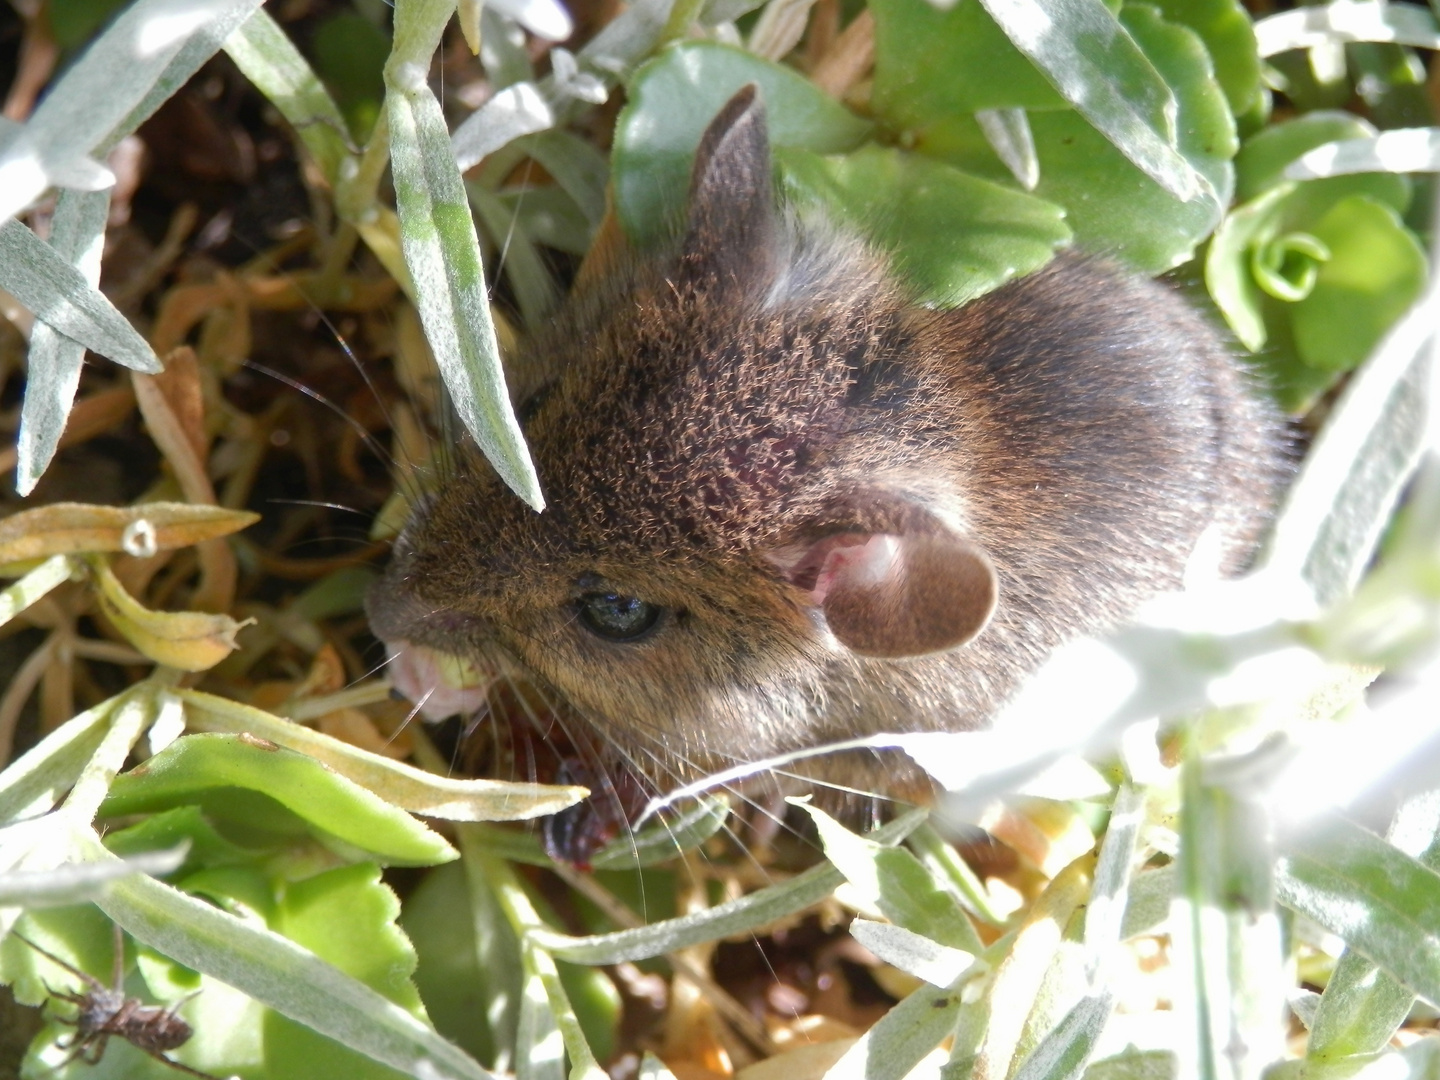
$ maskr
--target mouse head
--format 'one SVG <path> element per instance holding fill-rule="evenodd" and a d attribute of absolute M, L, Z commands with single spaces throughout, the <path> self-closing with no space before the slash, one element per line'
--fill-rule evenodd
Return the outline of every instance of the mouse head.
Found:
<path fill-rule="evenodd" d="M 372 625 L 391 650 L 397 683 L 435 718 L 474 705 L 477 688 L 496 678 L 524 679 L 563 714 L 579 718 L 658 784 L 830 737 L 837 694 L 856 705 L 886 679 L 911 685 L 919 659 L 960 647 L 983 629 L 997 601 L 996 571 L 970 532 L 965 441 L 973 421 L 946 408 L 946 374 L 927 346 L 928 315 L 909 306 L 875 253 L 818 222 L 797 220 L 776 209 L 763 105 L 752 85 L 730 100 L 706 131 L 696 154 L 685 233 L 672 252 L 634 264 L 572 299 L 552 325 L 526 344 L 516 366 L 528 376 L 519 411 L 549 506 L 535 515 L 475 456 L 466 459 L 406 528 L 385 578 L 368 597 Z M 466 672 L 445 674 L 435 654 L 461 658 Z"/>

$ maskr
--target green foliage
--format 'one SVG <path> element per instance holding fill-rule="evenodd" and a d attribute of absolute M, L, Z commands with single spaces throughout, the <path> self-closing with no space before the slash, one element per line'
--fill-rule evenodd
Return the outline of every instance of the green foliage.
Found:
<path fill-rule="evenodd" d="M 982 774 L 945 807 L 1036 778 L 1061 752 L 1125 743 L 1088 818 L 1112 814 L 1102 847 L 1052 874 L 1012 917 L 928 827 L 900 848 L 918 813 L 864 838 L 814 813 L 828 863 L 704 910 L 672 914 L 680 871 L 652 866 L 711 841 L 725 814 L 710 801 L 600 855 L 616 892 L 653 917 L 642 924 L 581 904 L 589 934 L 569 935 L 511 861 L 545 863 L 535 843 L 476 823 L 497 815 L 554 812 L 577 793 L 432 778 L 253 708 L 182 688 L 168 669 L 71 720 L 0 774 L 0 884 L 11 907 L 0 909 L 0 976 L 32 1005 L 77 982 L 7 932 L 13 926 L 83 970 L 107 977 L 112 920 L 127 931 L 126 993 L 183 1006 L 197 1033 L 174 1057 L 218 1076 L 486 1077 L 490 1068 L 532 1077 L 597 1080 L 617 1039 L 619 1002 L 600 965 L 653 959 L 770 926 L 836 893 L 885 921 L 857 922 L 856 938 L 921 983 L 837 1061 L 832 1079 L 897 1080 L 938 1052 L 949 1077 L 1172 1077 L 1181 1061 L 1198 1076 L 1337 1075 L 1434 1064 L 1432 1050 L 1386 1048 L 1415 996 L 1440 996 L 1440 817 L 1408 803 L 1387 840 L 1335 818 L 1316 834 L 1278 829 L 1276 804 L 1259 796 L 1286 750 L 1358 725 L 1338 712 L 1359 693 L 1351 663 L 1403 663 L 1440 634 L 1440 474 L 1432 441 L 1412 512 L 1375 573 L 1351 594 L 1423 449 L 1430 313 L 1413 309 L 1429 270 L 1410 214 L 1411 184 L 1376 154 L 1364 173 L 1299 165 L 1336 141 L 1373 138 L 1376 129 L 1339 108 L 1360 95 L 1378 125 L 1433 124 L 1411 49 L 1440 43 L 1434 16 L 1414 4 L 1364 9 L 1308 8 L 1253 26 L 1237 0 L 1160 0 L 1156 3 L 876 0 L 874 79 L 832 97 L 785 63 L 719 41 L 753 5 L 634 3 L 574 56 L 554 51 L 541 79 L 500 11 L 485 12 L 497 94 L 453 135 L 425 76 L 454 7 L 445 0 L 398 0 L 394 43 L 371 21 L 343 12 L 321 24 L 308 62 L 271 16 L 242 1 L 211 4 L 189 29 L 142 56 L 134 42 L 163 0 L 141 0 L 100 33 L 26 124 L 0 125 L 0 164 L 22 180 L 0 192 L 0 283 L 37 316 L 20 448 L 22 485 L 37 481 L 65 428 L 84 346 L 138 370 L 154 370 L 155 354 L 96 286 L 107 208 L 100 158 L 222 47 L 287 120 L 333 193 L 336 212 L 412 295 L 460 415 L 508 483 L 538 508 L 543 499 L 503 384 L 476 221 L 527 321 L 540 321 L 561 293 L 545 249 L 580 257 L 606 220 L 607 181 L 619 224 L 638 245 L 665 244 L 678 225 L 694 146 L 716 110 L 742 84 L 759 83 L 770 116 L 779 188 L 795 206 L 864 232 L 929 305 L 958 305 L 1040 266 L 1067 244 L 1154 273 L 1201 265 L 1214 302 L 1288 409 L 1301 410 L 1355 369 L 1277 523 L 1263 577 L 1162 622 L 1083 644 L 1133 677 L 1133 690 L 1098 693 L 1075 668 L 1049 668 L 1007 715 L 1019 733 L 1006 747 L 956 735 L 948 748 Z M 1167 1050 L 1128 1049 L 1109 1036 L 1124 941 L 1163 929 L 1171 935 L 1182 989 Z M 1305 933 L 1282 934 L 1285 908 L 1346 941 L 1314 1010 L 1310 1062 L 1282 1061 L 1286 965 Z M 28 572 L 0 597 L 8 620 L 90 565 L 64 552 Z M 116 1039 L 98 1067 L 74 1061 L 57 1076 L 171 1077 L 166 1066 Z M 609 163 L 573 129 L 620 82 L 628 92 Z M 52 4 L 60 43 L 72 48 L 103 24 L 111 4 Z M 1142 715 L 1189 723 L 1178 768 L 1129 724 Z M 15 217 L 51 186 L 62 189 L 48 244 Z M 66 1029 L 52 1022 L 32 1047 L 26 1075 L 49 1075 Z M 353 576 L 307 594 L 306 604 L 346 611 L 362 583 Z M 381 866 L 434 867 L 401 905 Z M 463 185 L 455 157 L 458 145 L 483 147 L 479 170 Z M 527 158 L 556 182 L 538 189 L 511 180 Z M 1326 613 L 1276 600 L 1300 590 L 1334 606 Z M 456 848 L 412 814 L 455 821 Z M 1275 92 L 1300 114 L 1266 127 Z M 1037 716 L 1053 721 L 1042 739 L 1023 727 Z M 380 194 L 387 168 L 396 187 L 393 210 Z"/>

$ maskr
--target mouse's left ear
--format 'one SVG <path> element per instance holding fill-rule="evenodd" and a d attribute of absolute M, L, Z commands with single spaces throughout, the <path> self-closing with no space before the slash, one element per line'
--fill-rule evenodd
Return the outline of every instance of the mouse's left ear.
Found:
<path fill-rule="evenodd" d="M 687 231 L 682 251 L 682 267 L 711 278 L 721 271 L 741 281 L 769 265 L 775 242 L 775 201 L 766 115 L 757 85 L 752 83 L 739 90 L 708 125 L 697 150 L 691 179 Z"/>
<path fill-rule="evenodd" d="M 932 528 L 886 532 L 847 532 L 826 536 L 807 545 L 774 554 L 771 560 L 820 612 L 833 636 L 853 653 L 869 657 L 892 659 L 915 657 L 947 651 L 969 642 L 986 627 L 998 600 L 998 577 L 986 552 L 963 535 L 937 524 Z"/>

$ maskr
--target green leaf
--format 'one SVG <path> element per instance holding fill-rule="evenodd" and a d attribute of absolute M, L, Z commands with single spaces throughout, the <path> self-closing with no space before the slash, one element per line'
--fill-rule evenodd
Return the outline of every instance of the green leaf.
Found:
<path fill-rule="evenodd" d="M 905 998 L 864 1034 L 825 1075 L 826 1080 L 901 1080 L 953 1030 L 963 997 L 959 989 L 942 990 L 925 985 Z"/>
<path fill-rule="evenodd" d="M 1060 207 L 913 154 L 871 145 L 844 157 L 824 157 L 802 150 L 782 150 L 778 155 L 786 194 L 797 204 L 825 207 L 833 219 L 847 222 L 894 255 L 898 271 L 917 289 L 919 302 L 936 307 L 955 307 L 1042 267 L 1071 238 Z"/>
<path fill-rule="evenodd" d="M 1317 1013 L 1310 1027 L 1306 1058 L 1321 1061 L 1338 1061 L 1356 1054 L 1376 1053 L 1384 1049 L 1409 1014 L 1414 1002 L 1414 993 L 1353 949 L 1347 949 L 1340 959 L 1320 999 Z M 1432 871 L 1440 865 L 1440 792 L 1432 792 L 1410 799 L 1400 807 L 1386 839 L 1407 855 L 1415 856 Z"/>
<path fill-rule="evenodd" d="M 187 722 L 192 729 L 253 735 L 307 755 L 396 806 L 416 814 L 460 821 L 516 820 L 554 813 L 585 797 L 583 788 L 475 779 L 457 779 L 423 771 L 410 765 L 364 750 L 294 722 L 250 706 L 196 690 L 181 689 L 173 692 L 185 704 Z M 314 591 L 308 591 L 294 602 L 292 609 L 310 601 L 318 613 L 327 601 Z"/>
<path fill-rule="evenodd" d="M 274 929 L 350 976 L 423 1019 L 425 1014 L 410 976 L 415 966 L 415 952 L 393 921 L 401 908 L 395 894 L 380 882 L 379 868 L 372 864 L 361 864 L 328 871 L 289 886 L 277 907 Z M 400 1074 L 277 1013 L 265 1016 L 263 1036 L 269 1076 L 298 1080 L 321 1075 L 363 1078 L 396 1076 Z"/>
<path fill-rule="evenodd" d="M 845 878 L 832 865 L 820 864 L 784 882 L 696 913 L 634 929 L 580 938 L 537 928 L 527 935 L 537 945 L 560 959 L 575 963 L 596 965 L 651 958 L 696 944 L 750 932 L 812 906 L 831 894 Z M 896 843 L 925 818 L 924 811 L 912 811 L 871 834 L 878 843 Z"/>
<path fill-rule="evenodd" d="M 1177 121 L 1177 101 L 1158 66 L 1131 34 L 1138 19 L 1161 22 L 1151 11 L 1130 11 L 1124 24 L 1099 0 L 980 0 L 1013 43 L 1030 58 L 1065 99 L 1126 158 L 1175 199 L 1186 203 L 1199 197 L 1208 202 L 1222 204 L 1227 194 L 1214 186 L 1209 176 L 1197 170 L 1177 144 L 1177 131 L 1182 131 L 1184 120 Z"/>
<path fill-rule="evenodd" d="M 261 10 L 256 12 L 225 41 L 225 50 L 240 70 L 287 120 L 332 185 L 338 184 L 344 175 L 343 168 L 352 157 L 347 120 L 289 37 L 268 12 Z"/>
<path fill-rule="evenodd" d="M 386 34 L 370 19 L 354 12 L 340 11 L 324 19 L 315 29 L 311 47 L 314 53 L 316 70 L 332 91 L 348 122 L 349 130 L 362 140 L 368 138 L 381 110 L 384 91 L 383 68 L 390 49 L 390 42 Z"/>
<path fill-rule="evenodd" d="M 1067 103 L 1024 54 L 1013 45 L 982 4 L 970 2 L 941 6 L 922 0 L 874 0 L 869 6 L 875 18 L 875 72 L 872 106 L 887 125 L 923 142 L 931 126 L 944 119 L 998 108 L 1061 109 Z"/>
<path fill-rule="evenodd" d="M 1176 1048 L 1182 1058 L 1197 1063 L 1199 1075 L 1258 1075 L 1262 1068 L 1283 1056 L 1284 1042 L 1277 1009 L 1284 996 L 1280 923 L 1274 907 L 1272 828 L 1266 808 L 1245 793 L 1254 787 L 1254 771 L 1246 775 L 1238 757 L 1233 767 L 1240 779 L 1227 781 L 1209 762 L 1200 762 L 1192 749 L 1182 771 L 1182 813 L 1178 862 L 1179 884 L 1172 934 L 1177 960 L 1178 1010 L 1183 1010 L 1186 1041 Z"/>
<path fill-rule="evenodd" d="M 1328 110 L 1319 110 L 1268 127 L 1246 140 L 1235 159 L 1237 177 L 1236 200 L 1244 204 L 1284 181 L 1287 166 L 1303 157 L 1308 151 L 1334 141 L 1367 138 L 1375 134 L 1375 128 L 1363 119 L 1350 113 Z M 1403 211 L 1408 203 L 1408 183 L 1402 178 L 1396 177 L 1388 181 L 1378 181 L 1368 190 L 1380 196 L 1382 185 L 1393 189 L 1395 207 Z M 1344 188 L 1346 194 L 1355 192 Z"/>
<path fill-rule="evenodd" d="M 505 1016 L 518 994 L 519 950 L 515 936 L 492 903 L 484 916 L 472 902 L 464 865 L 454 863 L 435 868 L 406 898 L 400 921 L 419 958 L 414 980 L 428 1014 L 439 1033 L 451 1039 L 479 1061 L 505 1070 L 507 1063 L 496 1060 L 496 1027 L 513 1027 L 514 1018 Z M 491 943 L 504 938 L 505 953 L 489 952 L 482 961 L 477 945 L 477 931 Z"/>
<path fill-rule="evenodd" d="M 1440 993 L 1440 875 L 1370 832 L 1334 813 L 1318 819 L 1314 828 L 1284 844 L 1275 872 L 1279 902 L 1330 930 L 1419 995 L 1434 1000 Z"/>
<path fill-rule="evenodd" d="M 215 977 L 302 1024 L 421 1080 L 439 1077 L 460 1080 L 490 1080 L 490 1074 L 406 1010 L 292 942 L 150 878 L 134 877 L 119 880 L 99 903 L 104 911 L 137 939 L 193 969 Z M 86 855 L 97 860 L 112 858 L 92 835 Z"/>
<path fill-rule="evenodd" d="M 1425 443 L 1431 379 L 1428 366 L 1434 311 L 1433 298 L 1421 302 L 1393 329 L 1381 347 L 1351 379 L 1311 448 L 1299 476 L 1291 483 L 1260 564 L 1268 570 L 1305 579 L 1321 604 L 1332 604 L 1349 594 L 1365 569 Z"/>
<path fill-rule="evenodd" d="M 616 128 L 612 164 L 617 215 L 630 239 L 640 247 L 652 246 L 673 235 L 683 216 L 692 160 L 704 129 L 728 99 L 746 83 L 758 83 L 765 104 L 771 145 L 776 148 L 799 148 L 826 155 L 856 149 L 870 128 L 794 71 L 736 48 L 705 42 L 686 42 L 667 48 L 637 72 Z"/>
<path fill-rule="evenodd" d="M 1065 207 L 1080 248 L 1111 253 L 1141 272 L 1158 273 L 1185 261 L 1218 223 L 1234 182 L 1230 160 L 1236 149 L 1234 122 L 1200 39 L 1185 27 L 1168 23 L 1147 7 L 1128 7 L 1122 11 L 1123 24 L 1176 93 L 1177 153 L 1202 180 L 1203 193 L 1188 200 L 1178 199 L 1139 170 L 1081 116 L 1072 111 L 1035 112 L 1030 118 L 1041 166 L 1041 180 L 1034 193 Z"/>
<path fill-rule="evenodd" d="M 1337 0 L 1329 5 L 1304 7 L 1270 16 L 1255 23 L 1255 33 L 1260 57 L 1267 57 L 1284 51 L 1359 41 L 1390 42 L 1433 49 L 1440 48 L 1440 30 L 1433 15 L 1424 6 L 1408 3 L 1389 5 L 1357 3 L 1352 0 Z"/>
<path fill-rule="evenodd" d="M 394 865 L 429 865 L 458 857 L 453 848 L 429 828 L 307 756 L 254 737 L 213 734 L 195 734 L 181 738 L 137 768 L 115 780 L 101 810 L 107 817 L 166 810 L 182 805 L 199 804 L 211 815 L 246 823 L 266 810 L 246 793 L 266 795 L 318 830 L 320 840 L 332 839 Z M 284 824 L 272 818 L 260 824 L 284 831 Z"/>
<path fill-rule="evenodd" d="M 875 905 L 894 924 L 944 946 L 974 955 L 984 951 L 974 929 L 955 898 L 935 884 L 928 871 L 913 854 L 903 848 L 887 847 L 852 833 L 827 814 L 810 805 L 801 805 L 815 822 L 827 857 L 866 901 Z"/>
<path fill-rule="evenodd" d="M 203 867 L 250 864 L 256 859 L 257 849 L 240 845 L 222 835 L 204 816 L 199 807 L 191 805 L 154 814 L 127 828 L 108 831 L 104 838 L 105 846 L 117 855 L 130 856 L 162 848 L 174 848 L 184 844 L 185 858 L 176 873 L 183 874 L 192 873 Z"/>
<path fill-rule="evenodd" d="M 108 174 L 91 155 L 102 156 L 143 122 L 214 54 L 225 37 L 257 7 L 262 0 L 205 0 L 177 10 L 173 0 L 139 0 L 120 14 L 48 91 L 26 125 L 10 125 L 8 140 L 0 130 L 0 171 L 7 179 L 0 187 L 0 222 L 12 218 L 52 185 L 95 190 L 107 186 Z"/>
<path fill-rule="evenodd" d="M 29 494 L 51 461 L 63 432 L 77 391 L 85 348 L 41 319 L 33 327 L 27 359 L 27 375 L 17 447 L 16 491 L 21 497 Z M 59 193 L 52 222 L 50 242 L 57 254 L 77 267 L 90 286 L 98 288 L 105 231 L 110 207 L 110 191 L 82 193 L 67 190 Z"/>
<path fill-rule="evenodd" d="M 1168 21 L 1185 25 L 1196 32 L 1204 42 L 1214 65 L 1216 78 L 1224 91 L 1232 113 L 1238 117 L 1252 110 L 1262 95 L 1261 69 L 1251 17 L 1239 0 L 1143 0 L 1155 6 Z"/>
<path fill-rule="evenodd" d="M 729 818 L 730 808 L 729 800 L 723 797 L 703 796 L 685 812 L 655 822 L 630 835 L 616 838 L 599 851 L 591 860 L 592 870 L 627 870 L 650 866 L 673 859 L 684 852 L 695 848 L 718 832 Z"/>
<path fill-rule="evenodd" d="M 1310 366 L 1337 372 L 1350 370 L 1366 358 L 1389 328 L 1422 293 L 1427 275 L 1427 263 L 1423 249 L 1392 208 L 1365 196 L 1353 196 L 1337 203 L 1309 231 L 1329 249 L 1330 257 L 1321 263 L 1310 294 L 1296 303 L 1291 317 L 1297 353 Z"/>
<path fill-rule="evenodd" d="M 477 237 L 441 108 L 426 82 L 430 54 L 453 7 L 431 4 L 425 16 L 439 28 L 419 24 L 422 0 L 398 6 L 396 13 L 396 50 L 386 71 L 391 157 L 404 256 L 415 286 L 418 313 L 458 416 L 506 484 L 537 511 L 545 507 L 535 470 L 509 400 L 491 316 Z"/>
<path fill-rule="evenodd" d="M 130 369 L 152 374 L 162 371 L 161 363 L 143 337 L 84 274 L 53 247 L 43 242 L 24 224 L 13 220 L 0 224 L 0 284 L 39 319 L 72 340 Z"/>

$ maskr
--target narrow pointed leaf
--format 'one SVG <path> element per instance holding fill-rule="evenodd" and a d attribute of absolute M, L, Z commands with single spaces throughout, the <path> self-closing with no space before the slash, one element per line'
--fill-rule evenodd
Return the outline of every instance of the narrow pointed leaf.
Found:
<path fill-rule="evenodd" d="M 498 351 L 475 230 L 441 109 L 420 72 L 404 87 L 391 86 L 386 96 L 402 247 L 415 286 L 417 305 L 429 342 L 461 420 L 504 481 L 537 511 L 545 506 L 539 482 L 510 403 Z"/>
<path fill-rule="evenodd" d="M 78 343 L 128 368 L 152 374 L 162 371 L 162 366 L 147 342 L 101 292 L 87 280 L 84 274 L 23 224 L 12 219 L 0 226 L 0 287 L 9 292 L 37 318 Z"/>

